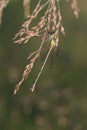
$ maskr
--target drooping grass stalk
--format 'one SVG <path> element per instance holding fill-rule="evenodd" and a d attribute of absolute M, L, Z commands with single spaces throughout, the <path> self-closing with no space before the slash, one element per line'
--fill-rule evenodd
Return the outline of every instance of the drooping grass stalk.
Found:
<path fill-rule="evenodd" d="M 30 73 L 33 67 L 35 62 L 40 56 L 42 52 L 43 46 L 44 45 L 46 41 L 50 42 L 50 47 L 46 57 L 43 63 L 38 75 L 37 75 L 34 83 L 32 87 L 31 88 L 32 92 L 34 91 L 37 81 L 38 81 L 41 74 L 45 66 L 52 49 L 54 48 L 58 48 L 59 40 L 59 34 L 61 33 L 65 35 L 65 31 L 62 22 L 62 16 L 60 4 L 61 1 L 59 0 L 47 0 L 46 3 L 42 4 L 41 5 L 42 0 L 39 0 L 36 6 L 31 15 L 29 14 L 26 19 L 26 20 L 21 27 L 21 28 L 17 34 L 15 35 L 14 39 L 14 43 L 20 44 L 25 43 L 26 43 L 33 37 L 39 37 L 41 39 L 41 43 L 38 49 L 30 54 L 28 58 L 29 62 L 26 66 L 22 75 L 22 78 L 16 86 L 14 90 L 14 95 L 18 91 L 21 85 L 28 76 Z M 79 11 L 78 4 L 78 0 L 72 0 L 71 7 L 74 12 L 74 14 L 77 18 L 78 16 Z M 43 14 L 40 18 L 39 21 L 36 25 L 32 27 L 30 26 L 32 22 L 32 21 L 36 19 L 38 15 L 45 7 L 46 9 Z M 70 0 L 66 0 L 67 2 Z"/>

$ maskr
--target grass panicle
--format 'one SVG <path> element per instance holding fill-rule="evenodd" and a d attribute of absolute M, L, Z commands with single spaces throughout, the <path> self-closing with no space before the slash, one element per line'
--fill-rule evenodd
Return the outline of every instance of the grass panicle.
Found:
<path fill-rule="evenodd" d="M 41 68 L 31 88 L 32 93 L 33 92 L 41 74 L 45 66 L 49 56 L 52 50 L 58 48 L 59 40 L 59 35 L 61 32 L 64 36 L 65 35 L 65 31 L 62 22 L 62 16 L 60 4 L 60 0 L 47 0 L 46 3 L 41 4 L 41 2 L 43 1 L 39 0 L 35 8 L 31 14 L 29 13 L 25 21 L 21 27 L 21 28 L 17 34 L 15 35 L 14 39 L 14 43 L 20 44 L 25 43 L 26 43 L 33 37 L 39 37 L 41 39 L 41 43 L 38 49 L 30 54 L 28 58 L 29 62 L 26 66 L 22 75 L 22 77 L 18 84 L 16 86 L 14 90 L 14 96 L 19 89 L 24 80 L 27 78 L 31 71 L 33 67 L 35 62 L 40 56 L 42 52 L 43 46 L 43 45 L 47 46 L 46 45 L 45 43 L 49 42 L 50 43 L 50 47 L 48 48 L 48 52 L 43 63 Z M 75 15 L 77 19 L 78 17 L 79 10 L 78 5 L 78 0 L 72 0 L 71 7 Z M 46 10 L 45 9 L 44 14 L 40 17 L 39 21 L 36 25 L 32 27 L 30 26 L 32 22 L 33 21 L 37 18 L 38 14 L 45 8 Z M 70 0 L 66 0 L 67 2 Z M 24 1 L 27 2 L 27 0 Z"/>

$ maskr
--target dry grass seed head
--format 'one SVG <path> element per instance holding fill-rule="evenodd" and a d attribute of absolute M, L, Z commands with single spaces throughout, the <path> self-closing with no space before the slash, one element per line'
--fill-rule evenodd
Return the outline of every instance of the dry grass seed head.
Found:
<path fill-rule="evenodd" d="M 36 7 L 32 13 L 32 15 L 29 15 L 24 23 L 21 27 L 20 31 L 16 34 L 14 39 L 18 39 L 17 38 L 19 39 L 14 42 L 19 44 L 28 42 L 30 38 L 37 36 L 39 36 L 38 37 L 42 35 L 41 42 L 39 49 L 31 53 L 28 58 L 29 62 L 28 66 L 27 64 L 24 71 L 22 75 L 22 78 L 16 86 L 14 90 L 14 94 L 16 94 L 16 93 L 19 89 L 24 80 L 27 78 L 31 71 L 36 60 L 40 55 L 41 51 L 43 47 L 44 42 L 45 44 L 46 37 L 48 34 L 49 31 L 50 33 L 50 34 L 53 38 L 51 38 L 51 44 L 47 54 L 41 68 L 39 72 L 31 89 L 32 93 L 34 91 L 36 84 L 46 64 L 48 58 L 50 54 L 52 49 L 58 47 L 59 39 L 59 32 L 62 32 L 60 33 L 65 34 L 64 28 L 62 24 L 62 17 L 60 7 L 60 0 L 48 0 L 45 4 L 41 5 L 41 0 L 39 0 L 39 1 Z M 48 7 L 44 14 L 40 19 L 40 20 L 37 25 L 33 27 L 30 30 L 30 25 L 33 19 L 34 20 L 36 18 L 39 13 L 48 3 Z M 78 12 L 79 12 L 77 5 L 78 0 L 72 0 L 72 5 L 71 5 L 75 15 L 78 16 Z M 54 32 L 54 33 L 52 36 L 51 33 L 52 32 Z M 70 0 L 65 0 L 68 1 Z"/>

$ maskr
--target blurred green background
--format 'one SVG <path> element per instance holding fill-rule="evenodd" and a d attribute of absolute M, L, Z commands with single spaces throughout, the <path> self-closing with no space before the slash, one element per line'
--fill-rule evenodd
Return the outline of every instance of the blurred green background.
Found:
<path fill-rule="evenodd" d="M 87 71 L 87 0 L 79 0 L 79 9 L 80 7 L 79 19 L 75 19 L 72 11 L 68 3 L 61 1 L 61 8 L 63 19 L 63 24 L 65 28 L 66 35 L 60 37 L 59 50 L 57 54 L 53 58 L 53 62 L 52 69 L 50 64 L 51 62 L 51 56 L 49 59 L 37 85 L 34 93 L 31 93 L 30 88 L 33 83 L 41 65 L 43 61 L 44 54 L 36 63 L 31 73 L 26 81 L 22 84 L 21 88 L 15 96 L 13 96 L 13 91 L 15 86 L 18 82 L 21 77 L 21 75 L 25 66 L 28 63 L 27 58 L 28 54 L 37 48 L 38 48 L 39 44 L 39 40 L 32 39 L 31 44 L 20 45 L 14 44 L 12 40 L 14 36 L 18 31 L 24 20 L 24 10 L 22 4 L 22 0 L 11 0 L 7 7 L 4 9 L 2 23 L 0 27 L 0 130 L 87 130 Z M 36 4 L 34 0 L 33 0 L 31 4 L 31 12 Z"/>

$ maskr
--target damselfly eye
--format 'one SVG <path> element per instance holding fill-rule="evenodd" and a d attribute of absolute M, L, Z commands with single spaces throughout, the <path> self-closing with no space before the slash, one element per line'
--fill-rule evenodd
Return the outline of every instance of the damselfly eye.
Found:
<path fill-rule="evenodd" d="M 55 33 L 55 29 L 54 31 L 48 31 L 48 34 L 53 35 Z"/>

